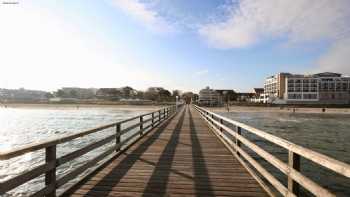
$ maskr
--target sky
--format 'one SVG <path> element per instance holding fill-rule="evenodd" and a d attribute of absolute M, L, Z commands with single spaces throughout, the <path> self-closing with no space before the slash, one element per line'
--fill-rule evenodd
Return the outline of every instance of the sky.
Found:
<path fill-rule="evenodd" d="M 251 91 L 257 87 L 262 87 L 265 78 L 279 72 L 303 73 L 308 74 L 320 72 L 339 72 L 350 76 L 350 67 L 348 59 L 350 52 L 350 0 L 175 0 L 103 0 L 99 1 L 69 0 L 55 1 L 33 0 L 0 0 L 0 88 L 21 88 L 53 91 L 61 87 L 81 87 L 90 88 L 131 86 L 140 90 L 144 90 L 151 86 L 163 87 L 172 90 L 177 89 L 196 92 L 207 86 L 217 89 L 233 89 L 237 91 Z"/>

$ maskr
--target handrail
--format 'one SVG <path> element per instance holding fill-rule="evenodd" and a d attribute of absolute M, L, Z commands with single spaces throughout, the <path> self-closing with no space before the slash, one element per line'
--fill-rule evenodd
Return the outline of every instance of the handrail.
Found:
<path fill-rule="evenodd" d="M 37 143 L 33 143 L 5 152 L 0 152 L 0 160 L 8 160 L 22 155 L 27 153 L 45 149 L 46 162 L 43 164 L 28 171 L 0 183 L 0 195 L 4 194 L 9 191 L 45 173 L 45 187 L 32 196 L 56 196 L 56 189 L 63 185 L 96 164 L 107 156 L 114 152 L 121 152 L 124 144 L 125 145 L 132 140 L 136 140 L 143 136 L 145 132 L 149 131 L 176 113 L 177 106 L 169 106 L 156 111 L 144 114 L 116 122 L 92 129 L 62 137 L 55 138 Z M 115 127 L 115 134 L 106 137 L 77 150 L 57 158 L 56 153 L 56 149 L 57 145 L 110 128 Z M 115 140 L 115 146 L 105 151 L 94 158 L 87 161 L 81 166 L 66 174 L 59 179 L 56 179 L 56 168 L 87 153 L 111 142 L 113 140 Z M 139 118 L 139 122 L 121 130 L 121 125 Z M 122 135 L 136 128 L 140 129 L 125 139 L 121 140 Z M 151 116 L 150 118 L 144 119 L 145 116 Z M 150 122 L 151 122 L 144 127 L 144 124 Z"/>
<path fill-rule="evenodd" d="M 113 127 L 119 124 L 125 123 L 136 119 L 142 117 L 140 116 L 145 116 L 150 115 L 155 112 L 151 112 L 133 117 L 113 123 L 105 125 L 91 129 L 84 131 L 64 136 L 65 137 L 57 137 L 44 141 L 37 143 L 30 143 L 30 144 L 19 147 L 12 150 L 4 151 L 0 151 L 0 160 L 7 160 L 24 154 L 29 152 L 33 152 L 50 146 L 64 143 L 80 137 L 82 137 L 103 130 Z M 156 112 L 159 112 L 162 110 L 167 109 L 167 107 L 157 111 Z"/>
<path fill-rule="evenodd" d="M 299 196 L 299 184 L 312 193 L 317 196 L 333 196 L 335 195 L 323 188 L 305 176 L 300 171 L 300 157 L 302 157 L 312 161 L 317 164 L 335 172 L 348 178 L 350 178 L 350 165 L 304 147 L 300 146 L 288 141 L 260 130 L 247 125 L 216 114 L 198 106 L 194 105 L 195 108 L 207 122 L 220 139 L 221 140 L 235 150 L 235 155 L 240 158 L 242 157 L 247 161 L 277 189 L 284 196 Z M 288 150 L 289 158 L 288 165 L 260 147 L 256 145 L 241 135 L 242 129 L 263 138 L 264 139 Z M 288 176 L 288 188 L 287 188 L 269 173 L 248 154 L 241 148 L 241 144 L 243 144 L 250 149 Z M 223 133 L 223 131 L 234 137 L 235 141 Z M 232 124 L 236 129 L 229 128 L 226 123 Z M 247 164 L 241 159 L 243 165 Z"/>

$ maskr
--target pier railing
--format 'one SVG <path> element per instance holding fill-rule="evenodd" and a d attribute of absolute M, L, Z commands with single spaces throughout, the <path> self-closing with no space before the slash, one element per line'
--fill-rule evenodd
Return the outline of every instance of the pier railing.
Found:
<path fill-rule="evenodd" d="M 240 162 L 248 171 L 262 186 L 271 196 L 275 196 L 275 195 L 270 186 L 259 177 L 264 177 L 278 192 L 284 196 L 300 196 L 299 187 L 301 186 L 316 196 L 335 196 L 335 195 L 307 177 L 300 171 L 300 159 L 303 158 L 310 160 L 316 164 L 346 177 L 350 179 L 350 165 L 293 143 L 260 130 L 216 114 L 198 106 L 194 106 L 212 129 L 214 133 L 237 158 Z M 288 164 L 282 161 L 270 153 L 258 146 L 241 135 L 243 130 L 249 133 L 253 134 L 262 138 L 287 150 L 288 152 Z M 287 187 L 283 184 L 261 165 L 250 155 L 242 149 L 242 145 L 244 145 L 271 164 L 288 177 L 288 181 Z M 250 167 L 251 165 L 255 170 Z"/>
<path fill-rule="evenodd" d="M 56 196 L 56 189 L 64 185 L 84 172 L 88 169 L 94 167 L 98 167 L 97 163 L 113 153 L 121 151 L 127 144 L 130 144 L 143 136 L 148 131 L 155 127 L 165 120 L 176 113 L 176 106 L 170 106 L 154 112 L 144 114 L 124 120 L 89 130 L 43 142 L 30 144 L 7 152 L 0 152 L 0 160 L 7 160 L 32 152 L 45 149 L 45 163 L 19 175 L 0 183 L 0 196 L 11 190 L 32 180 L 42 175 L 45 175 L 45 187 L 35 193 L 31 196 Z M 101 131 L 105 130 L 110 128 L 115 128 L 115 133 L 79 149 L 58 158 L 57 159 L 56 152 L 57 145 Z M 113 141 L 115 139 L 115 146 L 108 149 L 94 158 L 87 161 L 84 164 L 64 175 L 58 179 L 56 177 L 56 168 L 79 157 Z M 139 120 L 137 123 L 122 129 L 121 125 L 135 120 Z M 124 139 L 120 137 L 134 129 L 138 130 Z M 147 127 L 144 123 L 148 123 Z"/>

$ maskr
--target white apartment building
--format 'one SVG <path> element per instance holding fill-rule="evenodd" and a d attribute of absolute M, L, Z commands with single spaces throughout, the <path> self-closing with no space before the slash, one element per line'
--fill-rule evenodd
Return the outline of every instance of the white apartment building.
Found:
<path fill-rule="evenodd" d="M 269 97 L 268 102 L 273 103 L 309 103 L 332 104 L 350 104 L 350 77 L 344 77 L 340 74 L 336 73 L 325 72 L 312 75 L 299 75 L 287 73 L 281 73 L 266 79 L 264 91 Z"/>
<path fill-rule="evenodd" d="M 291 75 L 286 77 L 286 84 L 284 96 L 284 99 L 288 101 L 303 101 L 307 102 L 312 101 L 319 101 L 319 97 L 318 78 L 311 75 L 310 76 L 306 75 Z"/>

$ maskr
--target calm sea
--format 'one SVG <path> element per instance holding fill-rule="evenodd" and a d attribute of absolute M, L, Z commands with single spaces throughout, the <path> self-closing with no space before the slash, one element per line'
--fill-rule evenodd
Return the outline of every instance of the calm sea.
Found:
<path fill-rule="evenodd" d="M 331 114 L 316 114 L 265 112 L 223 112 L 219 114 L 244 123 L 290 141 L 294 143 L 308 148 L 347 163 L 350 164 L 350 115 L 342 114 L 337 115 Z M 303 158 L 301 164 L 301 169 L 308 177 L 337 194 L 337 196 L 350 196 L 350 180 L 344 177 L 317 166 L 313 163 Z M 260 138 L 245 132 L 244 135 L 252 141 L 259 145 L 269 152 L 272 153 L 282 160 L 286 162 L 288 154 L 285 150 Z M 285 176 L 267 162 L 255 155 L 255 157 L 260 163 L 266 167 L 283 182 L 286 183 L 287 180 Z M 307 191 L 302 194 L 308 196 Z"/>

